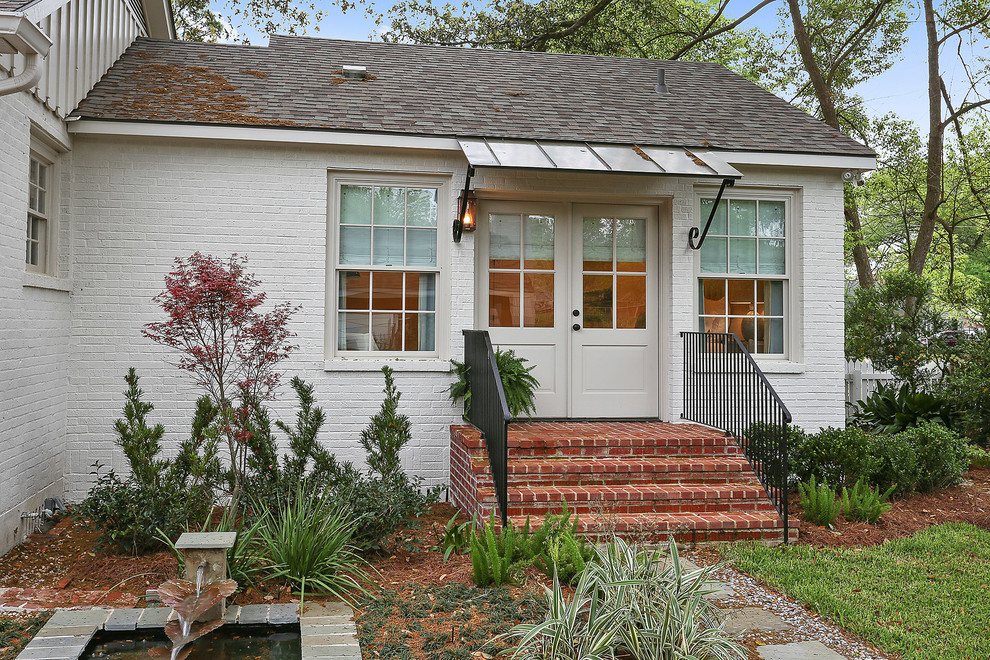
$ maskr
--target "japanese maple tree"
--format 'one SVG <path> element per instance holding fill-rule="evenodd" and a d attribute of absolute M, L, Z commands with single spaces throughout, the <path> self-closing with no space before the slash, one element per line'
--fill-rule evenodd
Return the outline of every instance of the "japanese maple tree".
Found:
<path fill-rule="evenodd" d="M 233 255 L 226 261 L 197 251 L 186 259 L 175 258 L 175 268 L 165 276 L 165 290 L 153 298 L 168 316 L 166 320 L 146 324 L 143 334 L 154 341 L 181 351 L 178 367 L 189 372 L 221 412 L 220 430 L 227 441 L 233 479 L 232 507 L 237 507 L 245 477 L 250 436 L 246 423 L 251 407 L 271 399 L 282 375 L 275 367 L 296 348 L 290 341 L 294 334 L 288 328 L 289 317 L 300 308 L 281 302 L 264 313 L 260 309 L 267 295 L 259 289 L 260 281 L 245 271 L 246 258 Z"/>

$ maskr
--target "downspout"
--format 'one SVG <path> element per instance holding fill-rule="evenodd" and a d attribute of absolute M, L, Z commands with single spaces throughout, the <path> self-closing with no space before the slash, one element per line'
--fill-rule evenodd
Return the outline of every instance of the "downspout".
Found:
<path fill-rule="evenodd" d="M 0 54 L 21 54 L 24 58 L 24 68 L 20 73 L 0 82 L 0 96 L 7 95 L 30 89 L 38 83 L 42 74 L 41 60 L 49 53 L 52 43 L 40 28 L 22 14 L 0 12 Z"/>

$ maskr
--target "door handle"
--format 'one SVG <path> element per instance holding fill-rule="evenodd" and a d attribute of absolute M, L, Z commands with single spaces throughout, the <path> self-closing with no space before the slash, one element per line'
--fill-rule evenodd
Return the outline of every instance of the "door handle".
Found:
<path fill-rule="evenodd" d="M 581 325 L 578 323 L 576 323 L 572 325 L 572 330 L 577 331 L 581 329 Z"/>

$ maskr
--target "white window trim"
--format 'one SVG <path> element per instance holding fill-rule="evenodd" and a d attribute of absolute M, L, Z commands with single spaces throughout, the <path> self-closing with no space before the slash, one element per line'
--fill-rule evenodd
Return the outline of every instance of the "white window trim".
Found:
<path fill-rule="evenodd" d="M 741 279 L 777 279 L 785 282 L 784 311 L 784 352 L 780 354 L 752 353 L 753 358 L 769 373 L 804 373 L 801 307 L 800 302 L 802 264 L 798 260 L 801 256 L 797 228 L 801 226 L 800 190 L 762 187 L 746 187 L 737 185 L 723 193 L 722 201 L 737 200 L 783 201 L 785 205 L 785 276 L 780 275 L 736 274 Z M 692 250 L 694 254 L 692 294 L 692 329 L 697 330 L 701 312 L 699 308 L 699 281 L 704 277 L 732 279 L 732 274 L 724 275 L 701 272 L 701 250 Z M 710 185 L 697 185 L 695 189 L 692 215 L 695 227 L 703 230 L 708 217 L 701 217 L 701 200 L 716 197 L 718 188 Z"/>
<path fill-rule="evenodd" d="M 384 364 L 403 371 L 449 371 L 450 347 L 450 241 L 449 232 L 445 230 L 452 222 L 451 176 L 423 173 L 347 171 L 329 171 L 328 176 L 328 208 L 326 274 L 324 368 L 333 371 L 378 371 Z M 436 350 L 431 352 L 340 351 L 337 347 L 338 302 L 336 273 L 338 269 L 340 222 L 340 189 L 342 185 L 417 187 L 437 187 L 437 264 L 435 268 L 408 267 L 409 271 L 425 270 L 437 272 L 436 310 L 435 314 Z"/>
<path fill-rule="evenodd" d="M 57 271 L 57 253 L 59 196 L 58 183 L 59 172 L 57 163 L 58 153 L 38 140 L 32 136 L 26 172 L 30 178 L 31 161 L 37 161 L 46 167 L 46 207 L 43 215 L 31 209 L 29 202 L 25 204 L 25 212 L 24 219 L 27 224 L 32 216 L 43 217 L 45 221 L 45 233 L 42 259 L 43 267 L 30 264 L 25 261 L 24 273 L 47 278 L 54 278 Z M 27 228 L 25 224 L 25 242 Z"/>

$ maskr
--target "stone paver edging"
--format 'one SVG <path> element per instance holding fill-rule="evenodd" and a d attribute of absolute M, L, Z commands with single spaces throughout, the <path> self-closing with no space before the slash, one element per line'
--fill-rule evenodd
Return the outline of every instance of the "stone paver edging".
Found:
<path fill-rule="evenodd" d="M 227 625 L 270 624 L 279 625 L 300 622 L 302 660 L 361 660 L 361 655 L 352 609 L 343 603 L 306 604 L 300 617 L 298 603 L 230 606 L 225 617 Z M 171 608 L 123 609 L 94 609 L 81 610 L 58 610 L 18 656 L 16 660 L 77 660 L 84 651 L 94 635 L 100 630 L 123 631 L 161 627 L 174 616 Z"/>

